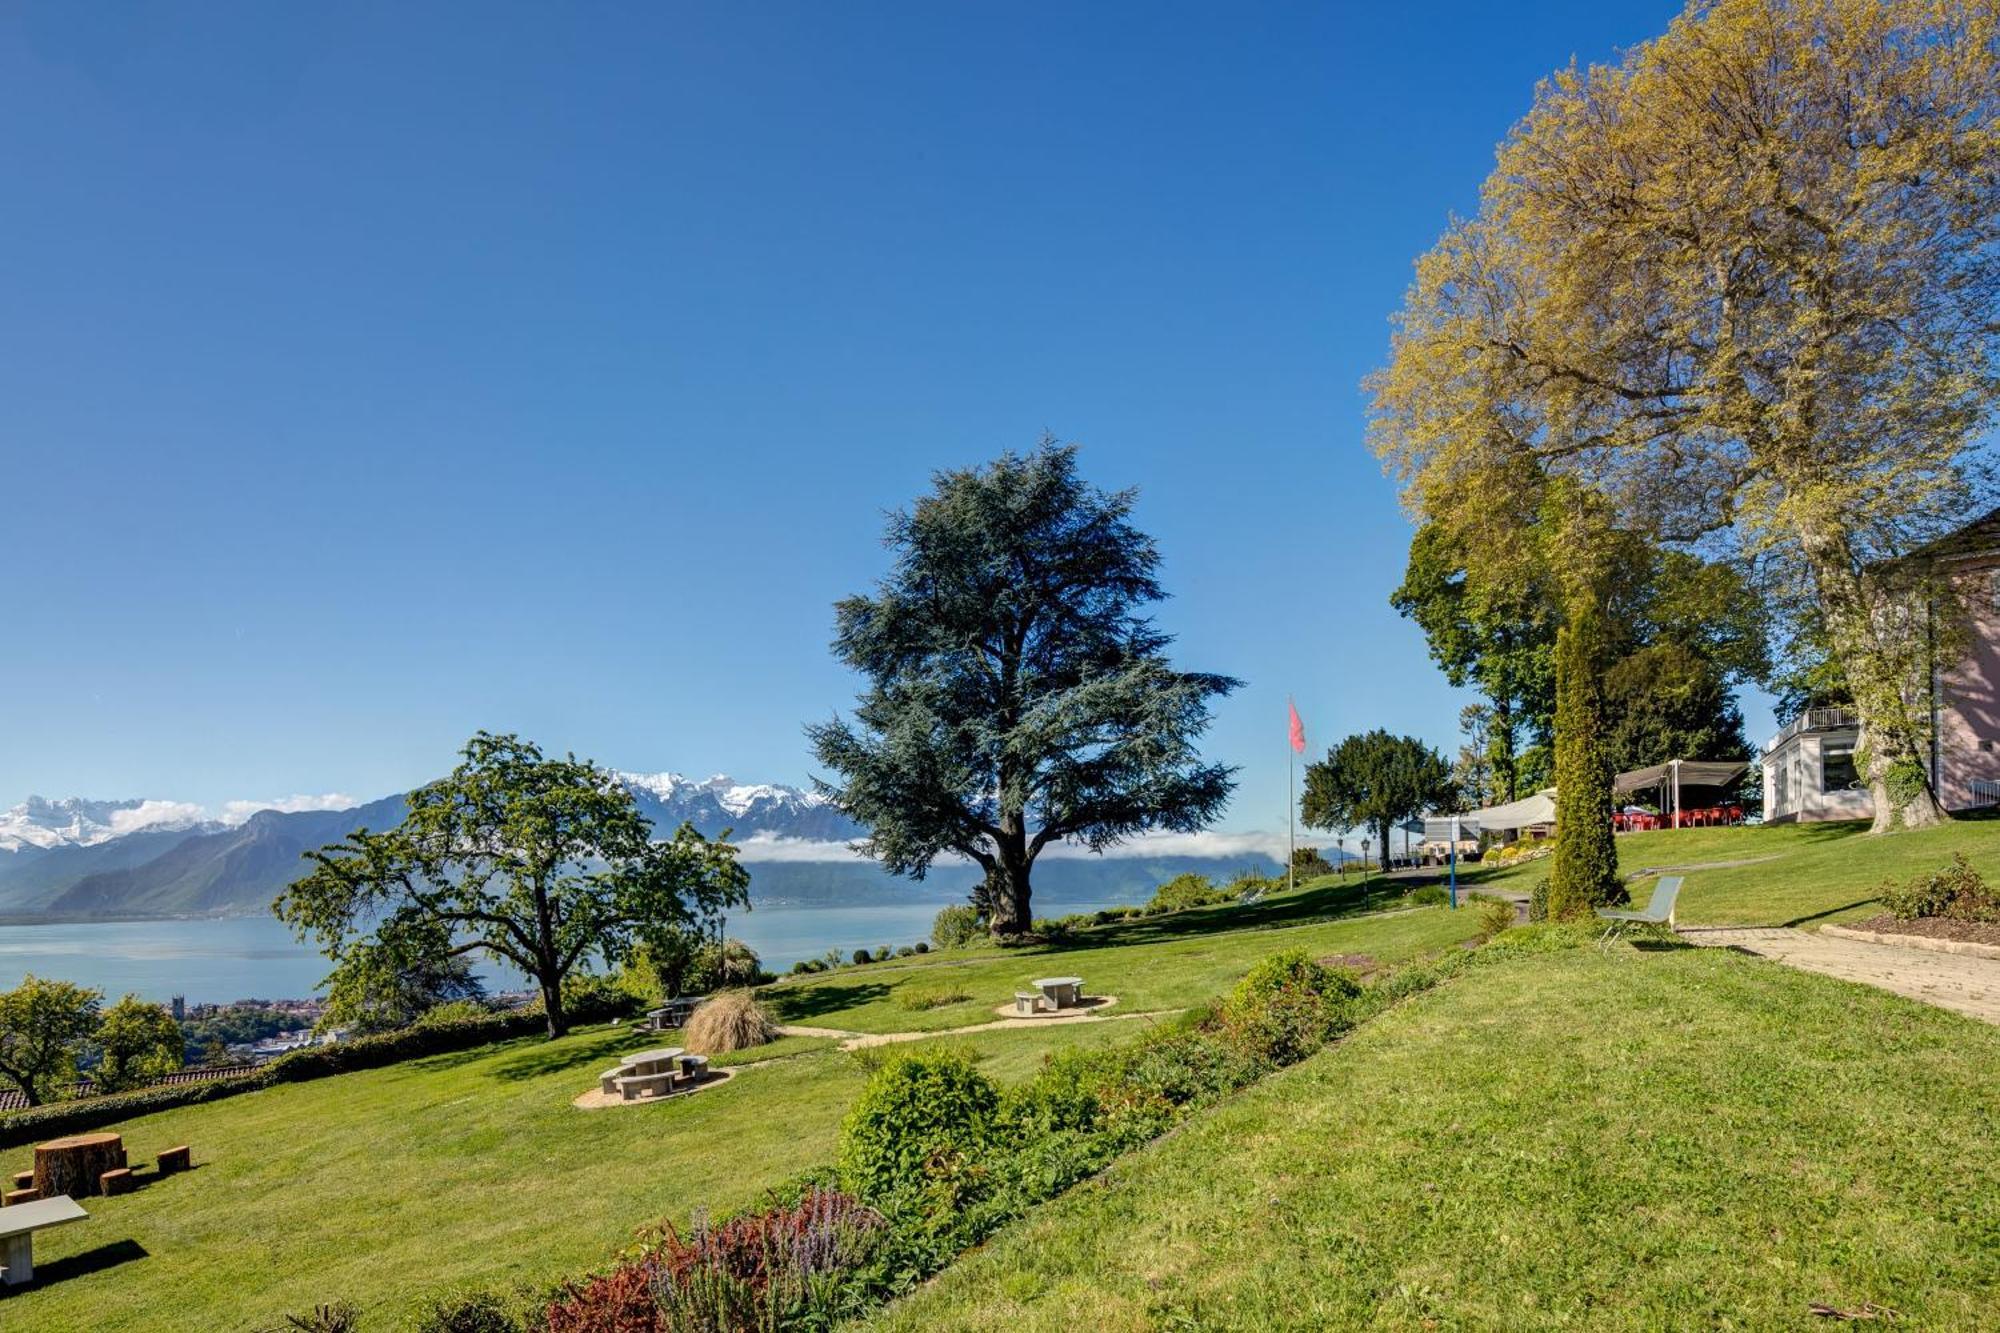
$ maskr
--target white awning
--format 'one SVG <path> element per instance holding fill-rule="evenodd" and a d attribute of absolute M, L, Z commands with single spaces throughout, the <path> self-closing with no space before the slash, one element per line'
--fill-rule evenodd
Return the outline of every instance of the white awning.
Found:
<path fill-rule="evenodd" d="M 1515 830 L 1553 823 L 1555 819 L 1555 788 L 1547 788 L 1523 799 L 1475 811 L 1462 817 L 1462 821 L 1484 830 Z"/>

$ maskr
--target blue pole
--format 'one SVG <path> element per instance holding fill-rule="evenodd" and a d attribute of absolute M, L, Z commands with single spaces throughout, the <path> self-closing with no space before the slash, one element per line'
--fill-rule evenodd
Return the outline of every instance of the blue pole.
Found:
<path fill-rule="evenodd" d="M 1449 904 L 1452 909 L 1457 908 L 1457 883 L 1456 879 L 1457 845 L 1459 838 L 1459 824 L 1455 814 L 1452 819 L 1449 880 Z"/>

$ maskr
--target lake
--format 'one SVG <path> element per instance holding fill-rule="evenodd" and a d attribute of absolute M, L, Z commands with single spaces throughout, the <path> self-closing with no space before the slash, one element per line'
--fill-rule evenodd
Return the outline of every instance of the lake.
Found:
<path fill-rule="evenodd" d="M 178 993 L 191 1004 L 251 998 L 300 998 L 317 993 L 329 966 L 325 958 L 295 941 L 288 927 L 271 917 L 13 925 L 0 926 L 0 990 L 15 986 L 26 973 L 62 979 L 101 989 L 112 999 L 129 991 L 162 1003 Z M 859 948 L 908 945 L 926 937 L 943 900 L 833 906 L 767 906 L 730 917 L 726 932 L 750 945 L 770 971 L 783 972 L 799 959 L 837 950 L 844 956 Z M 1059 915 L 1111 905 L 1106 901 L 1038 900 L 1035 905 L 1038 915 Z M 489 989 L 525 988 L 523 977 L 481 961 L 476 964 Z"/>

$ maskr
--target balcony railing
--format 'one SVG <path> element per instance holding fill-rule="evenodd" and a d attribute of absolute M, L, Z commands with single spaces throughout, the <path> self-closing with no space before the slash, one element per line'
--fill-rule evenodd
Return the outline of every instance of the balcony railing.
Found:
<path fill-rule="evenodd" d="M 1793 736 L 1806 732 L 1825 731 L 1858 726 L 1860 717 L 1855 710 L 1845 707 L 1826 707 L 1806 710 L 1780 730 L 1763 748 L 1765 752 L 1771 751 Z"/>

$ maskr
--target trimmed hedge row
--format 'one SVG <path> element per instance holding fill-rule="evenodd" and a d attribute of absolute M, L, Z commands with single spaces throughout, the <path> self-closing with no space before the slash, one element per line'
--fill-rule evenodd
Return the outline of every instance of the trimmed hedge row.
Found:
<path fill-rule="evenodd" d="M 0 1117 L 0 1150 L 67 1134 L 88 1131 L 147 1114 L 224 1098 L 283 1083 L 293 1083 L 391 1065 L 415 1058 L 458 1051 L 542 1031 L 547 1021 L 538 1005 L 530 1009 L 437 1023 L 419 1023 L 407 1028 L 294 1051 L 249 1075 L 209 1082 L 168 1085 L 22 1110 Z M 595 1023 L 626 1015 L 637 1006 L 633 1001 L 592 996 L 576 1004 L 569 1018 L 576 1024 Z"/>

